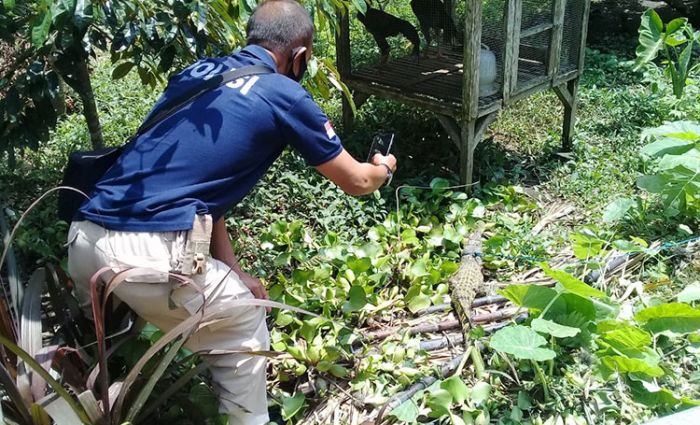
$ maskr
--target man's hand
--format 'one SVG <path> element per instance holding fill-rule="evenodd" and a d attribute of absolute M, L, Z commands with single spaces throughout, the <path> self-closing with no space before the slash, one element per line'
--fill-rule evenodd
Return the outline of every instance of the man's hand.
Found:
<path fill-rule="evenodd" d="M 258 278 L 251 276 L 244 272 L 240 271 L 237 274 L 242 282 L 248 287 L 253 294 L 256 299 L 269 300 L 269 296 L 266 289 L 262 283 Z M 272 309 L 270 307 L 266 307 L 266 311 L 269 313 Z"/>
<path fill-rule="evenodd" d="M 391 168 L 392 173 L 396 171 L 397 165 L 397 160 L 393 154 L 389 154 L 388 156 L 384 156 L 378 153 L 373 156 L 371 162 L 375 165 L 385 164 Z"/>

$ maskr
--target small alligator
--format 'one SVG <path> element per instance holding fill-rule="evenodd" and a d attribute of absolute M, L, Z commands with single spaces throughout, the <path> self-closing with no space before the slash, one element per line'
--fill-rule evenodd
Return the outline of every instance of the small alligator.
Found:
<path fill-rule="evenodd" d="M 482 260 L 481 256 L 482 244 L 482 236 L 485 229 L 484 223 L 480 222 L 475 230 L 470 236 L 463 251 L 459 269 L 448 281 L 451 293 L 451 301 L 452 307 L 461 325 L 464 338 L 465 349 L 468 343 L 468 336 L 471 325 L 470 315 L 471 313 L 471 307 L 476 295 L 492 292 L 492 288 L 488 289 L 484 287 L 484 280 L 482 272 Z"/>

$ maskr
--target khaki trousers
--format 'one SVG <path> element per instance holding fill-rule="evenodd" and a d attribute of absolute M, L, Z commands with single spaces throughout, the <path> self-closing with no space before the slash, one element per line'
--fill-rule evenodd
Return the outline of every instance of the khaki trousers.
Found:
<path fill-rule="evenodd" d="M 202 295 L 190 286 L 181 287 L 168 281 L 168 272 L 174 264 L 177 254 L 183 249 L 187 232 L 128 232 L 107 230 L 89 221 L 72 222 L 68 237 L 69 257 L 68 268 L 75 285 L 76 294 L 84 309 L 90 310 L 90 278 L 101 268 L 108 266 L 117 271 L 124 268 L 143 267 L 153 270 L 123 283 L 113 292 L 119 299 L 127 304 L 141 317 L 166 332 L 188 318 L 202 306 Z M 220 400 L 220 411 L 229 415 L 231 424 L 258 425 L 268 423 L 266 392 L 266 358 L 258 356 L 235 354 L 201 355 L 211 371 L 214 385 Z M 269 338 L 263 307 L 236 307 L 224 320 L 200 329 L 184 345 L 194 352 L 217 350 L 269 350 Z M 204 292 L 207 308 L 215 308 L 231 300 L 254 297 L 250 291 L 230 268 L 218 260 L 208 259 L 205 274 L 191 276 Z M 105 281 L 114 275 L 108 272 L 102 277 Z"/>

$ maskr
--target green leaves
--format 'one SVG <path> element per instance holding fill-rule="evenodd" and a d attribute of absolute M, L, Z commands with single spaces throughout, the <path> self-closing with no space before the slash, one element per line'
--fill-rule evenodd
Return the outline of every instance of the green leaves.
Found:
<path fill-rule="evenodd" d="M 529 327 L 518 325 L 512 327 L 508 327 L 500 330 L 492 336 L 490 342 L 491 348 L 497 351 L 510 354 L 519 359 L 527 360 L 544 361 L 553 359 L 556 355 L 554 351 L 546 348 L 542 348 L 547 342 L 543 337 Z"/>
<path fill-rule="evenodd" d="M 641 25 L 639 31 L 639 44 L 636 52 L 637 56 L 636 69 L 638 70 L 655 60 L 662 50 L 667 63 L 666 73 L 670 75 L 675 96 L 679 99 L 683 96 L 684 91 L 690 71 L 698 64 L 693 65 L 693 51 L 695 46 L 699 41 L 700 33 L 694 31 L 686 18 L 675 19 L 668 23 L 664 31 L 664 24 L 657 12 L 649 9 L 642 17 Z"/>
<path fill-rule="evenodd" d="M 621 373 L 642 373 L 651 377 L 659 377 L 664 375 L 663 369 L 656 365 L 651 365 L 644 360 L 622 356 L 606 356 L 601 359 L 602 364 L 609 369 Z"/>
<path fill-rule="evenodd" d="M 545 274 L 554 279 L 564 287 L 569 292 L 585 298 L 586 297 L 602 298 L 606 297 L 605 293 L 586 284 L 582 281 L 563 271 L 559 270 L 554 270 L 545 264 L 543 264 L 542 268 Z"/>
<path fill-rule="evenodd" d="M 647 308 L 637 313 L 635 316 L 636 321 L 643 324 L 645 328 L 654 333 L 659 333 L 670 332 L 676 334 L 688 334 L 700 330 L 700 310 L 683 303 L 673 303 L 669 304 L 663 304 Z"/>
<path fill-rule="evenodd" d="M 293 397 L 283 396 L 282 399 L 282 409 L 283 419 L 290 420 L 301 410 L 304 405 L 305 401 L 305 395 L 301 392 L 296 392 Z"/>
<path fill-rule="evenodd" d="M 581 330 L 578 328 L 570 327 L 561 325 L 549 320 L 545 320 L 540 318 L 537 318 L 532 321 L 531 325 L 532 329 L 538 332 L 548 334 L 555 337 L 560 338 L 564 338 L 573 337 L 579 334 Z"/>
<path fill-rule="evenodd" d="M 48 38 L 50 27 L 51 27 L 52 17 L 49 11 L 47 11 L 37 17 L 34 25 L 31 30 L 31 39 L 33 46 L 37 48 L 41 47 L 45 43 Z"/>

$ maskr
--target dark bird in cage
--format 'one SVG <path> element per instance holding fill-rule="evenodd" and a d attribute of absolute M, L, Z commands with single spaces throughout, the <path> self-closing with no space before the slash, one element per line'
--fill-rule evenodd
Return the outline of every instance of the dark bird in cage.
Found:
<path fill-rule="evenodd" d="M 411 8 L 418 19 L 421 30 L 429 47 L 432 43 L 433 37 L 433 31 L 438 38 L 442 32 L 444 43 L 452 45 L 460 38 L 460 33 L 455 25 L 451 15 L 451 1 L 433 0 L 411 0 Z"/>
<path fill-rule="evenodd" d="M 367 30 L 373 37 L 378 45 L 381 53 L 381 61 L 383 64 L 387 63 L 390 56 L 390 46 L 386 38 L 400 35 L 401 34 L 413 44 L 412 55 L 417 59 L 420 53 L 420 38 L 417 30 L 412 24 L 405 20 L 399 18 L 381 10 L 372 7 L 368 7 L 366 13 L 358 12 L 357 17 Z"/>

